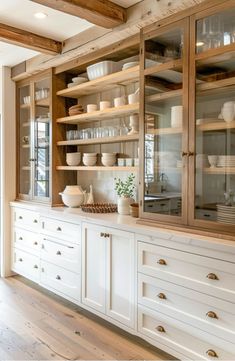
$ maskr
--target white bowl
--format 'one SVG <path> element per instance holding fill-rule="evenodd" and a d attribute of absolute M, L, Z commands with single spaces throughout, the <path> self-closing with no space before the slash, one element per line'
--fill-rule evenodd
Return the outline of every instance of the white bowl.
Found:
<path fill-rule="evenodd" d="M 77 77 L 72 78 L 72 82 L 78 84 L 80 84 L 88 81 L 88 79 L 84 77 L 79 76 Z"/>
<path fill-rule="evenodd" d="M 85 153 L 84 152 L 83 157 L 96 157 L 97 155 L 97 153 Z"/>
<path fill-rule="evenodd" d="M 113 166 L 116 162 L 116 157 L 113 159 L 107 159 L 103 157 L 101 159 L 101 163 L 105 166 Z"/>
<path fill-rule="evenodd" d="M 83 204 L 84 199 L 84 195 L 82 194 L 74 195 L 70 195 L 62 193 L 58 193 L 61 195 L 63 203 L 67 206 L 70 207 L 75 208 L 73 207 L 78 207 Z"/>
<path fill-rule="evenodd" d="M 97 161 L 97 157 L 83 157 L 83 162 L 85 166 L 93 166 L 95 165 Z"/>
<path fill-rule="evenodd" d="M 121 70 L 121 65 L 115 62 L 111 61 L 104 61 L 88 66 L 87 69 L 87 73 L 89 80 L 93 80 L 106 75 L 114 73 Z"/>
<path fill-rule="evenodd" d="M 79 152 L 75 152 L 73 153 L 66 153 L 66 163 L 70 166 L 76 166 L 80 164 L 81 160 L 81 153 Z"/>

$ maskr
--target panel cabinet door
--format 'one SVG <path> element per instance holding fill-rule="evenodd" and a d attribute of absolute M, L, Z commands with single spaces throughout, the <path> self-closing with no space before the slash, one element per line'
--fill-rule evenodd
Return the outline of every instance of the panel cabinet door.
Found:
<path fill-rule="evenodd" d="M 107 239 L 101 235 L 101 227 L 96 225 L 88 224 L 83 224 L 82 233 L 82 303 L 93 308 L 94 309 L 103 313 L 105 313 L 105 274 L 106 252 L 106 245 Z"/>
<path fill-rule="evenodd" d="M 135 257 L 134 234 L 114 229 L 107 229 L 107 254 L 106 283 L 106 314 L 116 320 L 129 327 L 134 327 L 135 301 L 135 265 L 134 261 Z"/>

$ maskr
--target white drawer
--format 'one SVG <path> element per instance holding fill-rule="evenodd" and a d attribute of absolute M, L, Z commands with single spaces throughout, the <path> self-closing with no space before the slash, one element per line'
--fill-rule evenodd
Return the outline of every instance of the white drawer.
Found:
<path fill-rule="evenodd" d="M 14 225 L 17 226 L 25 228 L 31 228 L 36 231 L 40 229 L 40 226 L 39 215 L 37 212 L 20 208 L 13 208 L 13 217 Z"/>
<path fill-rule="evenodd" d="M 80 301 L 80 275 L 74 273 L 44 261 L 41 261 L 41 271 L 40 280 L 42 285 L 59 292 L 70 299 L 72 299 Z"/>
<path fill-rule="evenodd" d="M 193 289 L 197 290 L 201 292 L 215 296 L 235 303 L 235 264 L 207 257 L 205 257 L 185 252 L 140 242 L 138 242 L 138 268 L 139 272 L 152 276 Z"/>
<path fill-rule="evenodd" d="M 56 239 L 50 238 L 50 239 L 43 237 L 41 247 L 41 259 L 56 264 L 56 265 L 64 268 L 76 273 L 80 273 L 81 263 L 80 249 L 80 245 L 67 243 L 64 241 L 57 241 Z"/>
<path fill-rule="evenodd" d="M 15 227 L 13 230 L 13 247 L 24 250 L 28 252 L 32 253 L 38 256 L 40 255 L 40 237 L 39 233 L 36 233 L 19 228 Z"/>
<path fill-rule="evenodd" d="M 69 242 L 76 243 L 80 243 L 81 241 L 81 229 L 80 225 L 75 224 L 68 222 L 66 222 L 59 220 L 48 218 L 44 218 L 43 216 L 42 221 L 42 233 L 49 235 L 56 238 L 68 240 Z"/>
<path fill-rule="evenodd" d="M 235 356 L 235 351 L 234 344 L 228 343 L 229 342 L 223 343 L 225 347 L 221 347 L 219 340 L 217 341 L 218 338 L 211 338 L 211 342 L 204 341 L 205 332 L 201 331 L 201 337 L 199 338 L 195 337 L 193 328 L 191 328 L 191 333 L 188 325 L 160 313 L 155 312 L 143 307 L 139 307 L 138 314 L 138 330 L 140 333 L 145 335 L 154 341 L 159 342 L 180 352 L 186 356 L 193 359 L 204 359 L 230 360 L 234 360 Z"/>
<path fill-rule="evenodd" d="M 176 285 L 172 283 L 138 273 L 138 303 L 177 319 L 181 321 L 186 322 L 198 328 L 198 334 L 200 335 L 201 330 L 208 332 L 231 342 L 235 342 L 235 305 L 229 302 L 222 300 Z"/>
<path fill-rule="evenodd" d="M 40 261 L 39 257 L 37 257 L 24 251 L 16 249 L 13 249 L 12 260 L 12 270 L 28 278 L 33 281 L 37 282 L 39 281 Z"/>

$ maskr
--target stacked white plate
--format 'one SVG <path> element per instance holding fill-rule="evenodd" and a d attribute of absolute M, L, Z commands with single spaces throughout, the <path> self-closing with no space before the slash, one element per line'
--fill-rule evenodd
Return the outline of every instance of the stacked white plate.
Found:
<path fill-rule="evenodd" d="M 219 156 L 218 158 L 217 167 L 235 167 L 235 155 L 222 155 L 224 156 Z"/>
<path fill-rule="evenodd" d="M 69 88 L 74 86 L 77 85 L 84 83 L 88 81 L 89 80 L 85 77 L 77 76 L 79 77 L 76 77 L 72 78 L 72 83 L 68 83 L 67 86 Z"/>
<path fill-rule="evenodd" d="M 217 220 L 219 223 L 234 224 L 235 226 L 235 206 L 229 206 L 221 204 L 217 204 Z"/>

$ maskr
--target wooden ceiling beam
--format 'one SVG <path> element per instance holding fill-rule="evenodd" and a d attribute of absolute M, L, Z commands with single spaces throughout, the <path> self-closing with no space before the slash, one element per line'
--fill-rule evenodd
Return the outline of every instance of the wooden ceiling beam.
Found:
<path fill-rule="evenodd" d="M 27 48 L 38 51 L 42 53 L 53 55 L 60 54 L 62 50 L 62 43 L 42 36 L 20 29 L 13 27 L 0 23 L 0 40 L 2 41 Z"/>
<path fill-rule="evenodd" d="M 37 3 L 54 9 L 68 14 L 82 18 L 96 25 L 106 28 L 113 28 L 126 22 L 127 14 L 126 9 L 108 0 L 45 0 L 30 0 Z"/>

